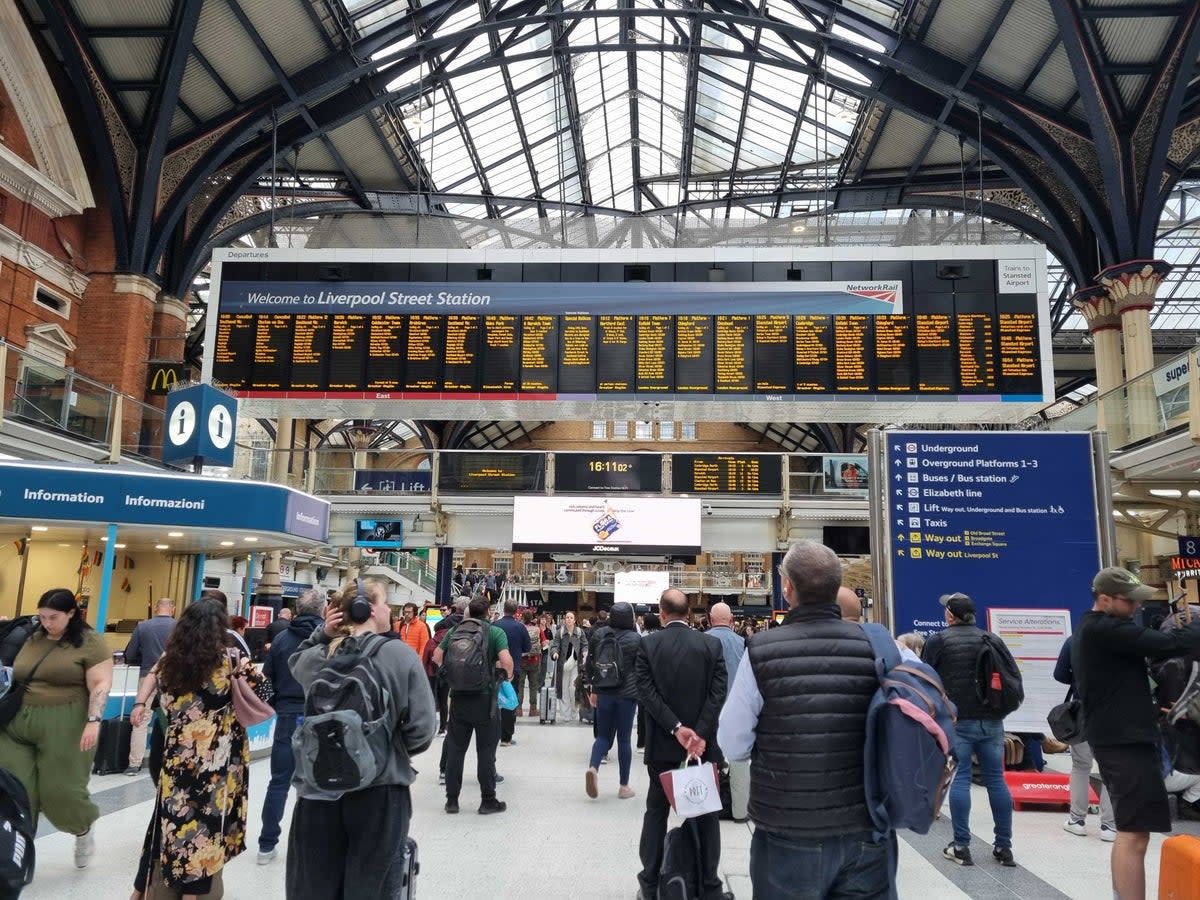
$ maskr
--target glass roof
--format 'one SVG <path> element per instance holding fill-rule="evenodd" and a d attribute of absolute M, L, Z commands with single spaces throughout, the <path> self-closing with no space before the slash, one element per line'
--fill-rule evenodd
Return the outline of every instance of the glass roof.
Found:
<path fill-rule="evenodd" d="M 860 101 L 823 82 L 828 77 L 866 84 L 866 76 L 836 61 L 824 59 L 815 34 L 831 25 L 786 4 L 769 14 L 791 28 L 815 35 L 810 42 L 731 22 L 692 24 L 691 7 L 643 0 L 582 0 L 561 7 L 547 6 L 560 17 L 526 16 L 489 32 L 477 28 L 463 43 L 424 52 L 437 36 L 461 33 L 497 11 L 486 3 L 460 9 L 416 42 L 420 65 L 387 85 L 406 98 L 396 117 L 423 164 L 419 190 L 488 196 L 485 214 L 496 218 L 522 213 L 528 207 L 504 203 L 505 198 L 531 198 L 642 213 L 742 194 L 831 185 L 855 124 Z M 408 3 L 350 2 L 345 10 L 361 36 L 408 12 Z M 858 0 L 843 7 L 885 25 L 894 25 L 900 0 Z M 379 50 L 377 59 L 412 55 L 412 38 Z M 883 48 L 835 24 L 832 31 L 865 47 Z"/>

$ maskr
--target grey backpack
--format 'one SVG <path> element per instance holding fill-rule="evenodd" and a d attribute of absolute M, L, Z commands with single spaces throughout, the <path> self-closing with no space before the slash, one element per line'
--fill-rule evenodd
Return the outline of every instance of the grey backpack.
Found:
<path fill-rule="evenodd" d="M 375 635 L 362 635 L 345 639 L 323 665 L 306 693 L 304 715 L 292 738 L 296 774 L 304 784 L 321 791 L 350 792 L 369 787 L 386 766 L 392 750 L 391 698 L 380 681 L 374 659 L 388 639 Z"/>

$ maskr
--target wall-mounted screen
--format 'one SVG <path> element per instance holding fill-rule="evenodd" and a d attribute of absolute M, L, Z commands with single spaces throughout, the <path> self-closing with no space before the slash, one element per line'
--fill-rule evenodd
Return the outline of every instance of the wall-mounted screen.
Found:
<path fill-rule="evenodd" d="M 514 497 L 512 550 L 529 552 L 573 552 L 599 556 L 618 555 L 695 555 L 701 551 L 701 501 L 689 498 L 673 499 L 611 496 L 607 497 L 562 496 L 546 497 L 518 497 Z"/>
<path fill-rule="evenodd" d="M 399 520 L 356 520 L 355 546 L 377 548 L 399 548 L 403 546 L 403 522 Z"/>

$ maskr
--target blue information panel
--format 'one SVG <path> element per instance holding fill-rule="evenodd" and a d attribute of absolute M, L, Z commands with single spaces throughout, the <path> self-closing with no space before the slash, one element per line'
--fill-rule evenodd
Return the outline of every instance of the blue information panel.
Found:
<path fill-rule="evenodd" d="M 889 545 L 876 551 L 889 553 L 896 634 L 913 631 L 928 635 L 945 625 L 939 596 L 960 590 L 975 599 L 979 622 L 986 624 L 988 607 L 1011 609 L 1070 609 L 1075 617 L 1091 606 L 1090 584 L 1101 563 L 1090 435 L 962 432 L 887 432 L 886 439 Z"/>

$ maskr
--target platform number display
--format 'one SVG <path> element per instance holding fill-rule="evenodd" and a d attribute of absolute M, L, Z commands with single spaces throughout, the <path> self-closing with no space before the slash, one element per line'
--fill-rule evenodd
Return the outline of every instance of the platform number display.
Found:
<path fill-rule="evenodd" d="M 1179 555 L 1185 557 L 1193 559 L 1200 557 L 1200 537 L 1180 535 L 1178 538 Z"/>

